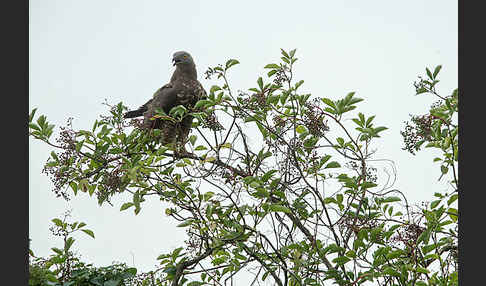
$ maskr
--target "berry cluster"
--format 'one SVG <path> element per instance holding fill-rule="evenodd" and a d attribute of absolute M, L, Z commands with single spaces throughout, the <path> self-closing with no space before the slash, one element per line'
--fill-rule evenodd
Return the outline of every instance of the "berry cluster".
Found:
<path fill-rule="evenodd" d="M 324 114 L 322 110 L 318 107 L 317 103 L 317 99 L 314 99 L 313 101 L 306 103 L 306 111 L 303 118 L 304 120 L 304 124 L 309 131 L 309 133 L 315 136 L 320 137 L 324 136 L 325 132 L 329 131 L 329 127 L 324 119 Z"/>
<path fill-rule="evenodd" d="M 218 120 L 214 112 L 211 113 L 205 117 L 205 121 L 202 122 L 202 126 L 205 128 L 209 128 L 211 130 L 216 131 L 220 131 L 225 129 L 222 125 Z"/>
<path fill-rule="evenodd" d="M 49 158 L 42 171 L 44 173 L 49 176 L 51 181 L 54 185 L 53 191 L 57 197 L 63 197 L 67 202 L 70 198 L 66 190 L 63 190 L 64 186 L 69 183 L 73 171 L 72 170 L 71 166 L 79 161 L 80 158 L 77 152 L 75 143 L 76 133 L 72 128 L 72 118 L 68 118 L 66 127 L 60 127 L 61 131 L 59 136 L 56 140 L 57 144 L 64 150 L 60 153 L 56 153 L 57 158 L 57 164 L 53 165 L 50 163 L 54 162 L 52 158 Z"/>
<path fill-rule="evenodd" d="M 286 73 L 289 69 L 287 65 L 283 65 L 283 67 L 277 70 L 275 74 L 274 74 L 275 76 L 272 82 L 278 86 L 282 86 L 283 82 L 284 82 L 288 81 L 288 77 Z"/>
<path fill-rule="evenodd" d="M 405 130 L 400 132 L 403 137 L 405 146 L 401 149 L 406 150 L 413 154 L 420 149 L 421 142 L 427 141 L 431 140 L 433 117 L 429 114 L 419 116 L 411 116 L 411 122 L 405 122 Z"/>
<path fill-rule="evenodd" d="M 211 79 L 212 76 L 216 74 L 218 75 L 218 79 L 220 75 L 221 77 L 221 71 L 218 69 L 217 71 L 215 68 L 209 67 L 208 68 L 205 72 L 205 79 Z M 223 66 L 220 64 L 216 67 L 218 67 L 222 70 L 223 70 Z"/>

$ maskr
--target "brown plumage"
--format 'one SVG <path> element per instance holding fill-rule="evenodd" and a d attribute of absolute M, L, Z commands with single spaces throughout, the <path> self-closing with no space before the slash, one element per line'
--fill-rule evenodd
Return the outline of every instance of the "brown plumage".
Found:
<path fill-rule="evenodd" d="M 123 118 L 132 118 L 144 115 L 143 128 L 150 129 L 158 129 L 162 130 L 162 138 L 161 142 L 165 145 L 171 143 L 179 143 L 183 146 L 186 142 L 192 123 L 193 117 L 188 115 L 183 118 L 181 122 L 176 123 L 170 120 L 157 118 L 152 119 L 155 114 L 157 109 L 162 109 L 168 116 L 171 109 L 178 105 L 182 105 L 189 110 L 193 107 L 197 101 L 206 97 L 206 93 L 200 82 L 197 79 L 197 73 L 194 62 L 190 54 L 183 51 L 174 53 L 172 60 L 176 68 L 171 78 L 169 83 L 164 85 L 155 92 L 152 99 L 147 102 L 136 110 L 130 111 L 125 114 Z"/>

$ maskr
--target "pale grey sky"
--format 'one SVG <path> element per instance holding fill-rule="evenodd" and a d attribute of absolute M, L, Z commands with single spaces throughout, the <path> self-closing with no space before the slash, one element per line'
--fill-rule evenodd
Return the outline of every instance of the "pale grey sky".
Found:
<path fill-rule="evenodd" d="M 264 64 L 279 61 L 281 48 L 288 50 L 297 48 L 296 78 L 306 80 L 302 88 L 314 95 L 337 99 L 352 91 L 366 100 L 359 105 L 359 110 L 367 115 L 376 115 L 375 123 L 389 127 L 377 144 L 377 157 L 395 160 L 398 175 L 395 187 L 404 192 L 413 203 L 431 199 L 434 192 L 446 190 L 445 184 L 436 180 L 439 176 L 438 165 L 432 164 L 433 152 L 427 151 L 414 156 L 402 150 L 401 130 L 411 114 L 425 113 L 435 98 L 414 96 L 413 81 L 427 68 L 443 64 L 438 91 L 448 96 L 457 85 L 457 0 L 369 1 L 119 1 L 29 0 L 29 109 L 38 108 L 38 114 L 45 114 L 55 126 L 64 125 L 68 117 L 74 117 L 73 127 L 86 130 L 107 109 L 101 103 L 106 99 L 111 103 L 123 102 L 130 107 L 137 107 L 148 99 L 156 89 L 167 82 L 173 70 L 170 59 L 174 51 L 185 50 L 192 54 L 196 62 L 200 80 L 207 89 L 214 82 L 204 79 L 204 71 L 233 57 L 242 63 L 233 68 L 230 77 L 234 90 L 254 87 L 258 76 L 265 75 Z M 29 139 L 29 233 L 35 255 L 48 255 L 51 247 L 60 246 L 62 242 L 48 233 L 49 221 L 68 209 L 73 209 L 73 219 L 84 221 L 95 232 L 96 240 L 79 234 L 75 247 L 87 261 L 106 266 L 113 261 L 121 261 L 145 271 L 153 269 L 158 255 L 180 245 L 184 239 L 184 233 L 163 214 L 165 206 L 156 200 L 146 203 L 141 213 L 135 217 L 132 211 L 118 212 L 123 200 L 115 200 L 115 206 L 99 206 L 84 193 L 67 202 L 54 197 L 49 179 L 40 172 L 52 149 L 45 144 Z"/>

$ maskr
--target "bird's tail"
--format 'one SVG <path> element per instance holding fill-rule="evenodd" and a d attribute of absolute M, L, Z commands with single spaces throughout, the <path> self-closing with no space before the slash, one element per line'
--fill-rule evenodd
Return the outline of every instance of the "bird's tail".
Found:
<path fill-rule="evenodd" d="M 140 109 L 137 110 L 129 111 L 128 112 L 124 114 L 124 118 L 132 118 L 142 116 L 144 112 L 144 110 Z"/>
<path fill-rule="evenodd" d="M 128 111 L 129 112 L 125 113 L 124 118 L 132 118 L 136 117 L 143 116 L 144 112 L 148 110 L 148 107 L 151 103 L 153 99 L 150 99 L 149 101 L 137 109 L 138 110 Z"/>

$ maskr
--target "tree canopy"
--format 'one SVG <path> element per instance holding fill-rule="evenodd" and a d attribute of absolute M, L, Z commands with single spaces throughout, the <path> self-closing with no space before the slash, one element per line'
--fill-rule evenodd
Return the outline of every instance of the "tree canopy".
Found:
<path fill-rule="evenodd" d="M 108 106 L 110 112 L 96 120 L 90 130 L 73 130 L 70 118 L 53 142 L 53 127 L 44 115 L 36 116 L 36 108 L 29 114 L 29 135 L 52 146 L 53 150 L 43 171 L 52 179 L 54 191 L 60 198 L 69 199 L 84 191 L 101 205 L 124 193 L 130 193 L 132 198 L 121 206 L 120 211 L 140 212 L 148 199 L 159 199 L 171 204 L 164 213 L 187 231 L 187 242 L 171 252 L 156 254 L 160 267 L 147 273 L 140 273 L 122 263 L 99 269 L 76 258 L 71 249 L 74 242 L 71 233 L 81 231 L 94 238 L 94 232 L 86 228 L 84 223 L 68 221 L 68 217 L 53 219 L 53 232 L 65 238 L 63 249 L 55 248 L 51 257 L 31 257 L 30 285 L 42 285 L 46 280 L 52 285 L 239 285 L 239 275 L 252 275 L 251 285 L 457 285 L 457 230 L 458 90 L 453 90 L 450 95 L 439 95 L 436 89 L 441 66 L 430 69 L 414 83 L 417 95 L 435 96 L 438 100 L 425 115 L 413 115 L 402 131 L 405 149 L 413 154 L 424 148 L 435 148 L 442 154 L 433 160 L 440 163 L 441 179 L 449 181 L 448 192 L 436 192 L 428 203 L 420 205 L 409 204 L 406 193 L 393 187 L 394 175 L 377 171 L 374 144 L 388 128 L 377 117 L 359 112 L 359 103 L 364 100 L 351 91 L 338 100 L 302 93 L 300 88 L 305 81 L 296 78 L 296 50 L 281 50 L 281 62 L 264 65 L 267 75 L 257 76 L 256 85 L 244 91 L 236 91 L 230 84 L 230 70 L 240 62 L 234 59 L 208 69 L 205 77 L 219 80 L 219 84 L 210 87 L 207 98 L 197 102 L 193 110 L 175 106 L 169 114 L 157 114 L 158 118 L 180 121 L 189 115 L 194 117 L 191 134 L 186 145 L 187 153 L 182 154 L 158 141 L 160 130 L 141 130 L 139 120 L 124 120 L 123 115 L 128 109 L 122 102 Z"/>

